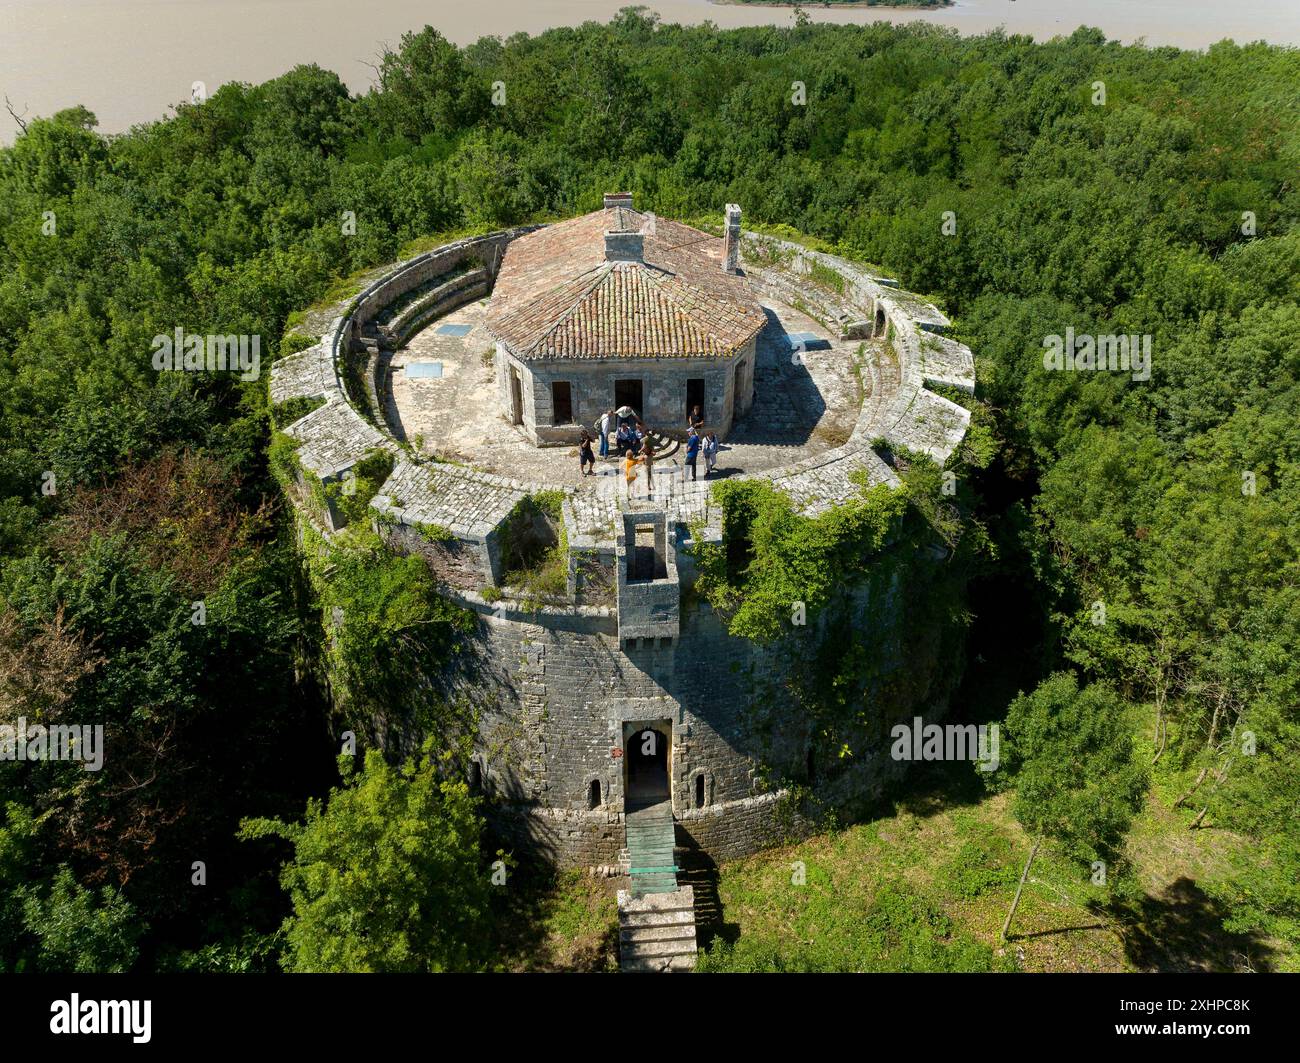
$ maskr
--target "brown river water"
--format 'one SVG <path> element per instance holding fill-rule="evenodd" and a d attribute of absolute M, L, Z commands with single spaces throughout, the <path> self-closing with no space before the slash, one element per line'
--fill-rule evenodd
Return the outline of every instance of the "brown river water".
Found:
<path fill-rule="evenodd" d="M 30 118 L 81 102 L 97 114 L 102 132 L 120 132 L 135 123 L 160 118 L 200 80 L 209 92 L 228 80 L 262 82 L 300 63 L 313 62 L 337 72 L 354 91 L 371 84 L 371 63 L 385 43 L 395 47 L 404 31 L 430 24 L 461 45 L 485 35 L 506 35 L 611 18 L 628 0 L 169 0 L 0 0 L 0 94 Z M 1099 27 L 1112 39 L 1201 49 L 1221 39 L 1300 45 L 1300 0 L 960 0 L 955 6 L 937 11 L 878 8 L 806 8 L 814 21 L 855 22 L 924 20 L 974 34 L 1000 26 L 1041 39 L 1069 33 L 1081 24 Z M 763 24 L 790 25 L 791 8 L 713 3 L 708 0 L 645 0 L 667 22 L 696 23 L 708 20 L 721 27 Z M 6 113 L 0 113 L 0 141 L 10 142 L 18 129 Z"/>

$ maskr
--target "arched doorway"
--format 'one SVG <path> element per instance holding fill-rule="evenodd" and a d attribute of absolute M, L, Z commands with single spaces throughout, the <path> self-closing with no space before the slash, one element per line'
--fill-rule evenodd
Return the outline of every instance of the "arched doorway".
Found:
<path fill-rule="evenodd" d="M 669 758 L 671 743 L 670 725 L 648 724 L 630 728 L 625 740 L 624 762 L 626 767 L 626 796 L 629 806 L 655 803 L 669 798 Z"/>

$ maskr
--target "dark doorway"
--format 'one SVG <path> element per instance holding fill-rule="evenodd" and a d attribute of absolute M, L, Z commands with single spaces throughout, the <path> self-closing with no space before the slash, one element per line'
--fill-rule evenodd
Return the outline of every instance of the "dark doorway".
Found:
<path fill-rule="evenodd" d="M 886 326 L 886 317 L 883 308 L 877 308 L 876 313 L 874 334 L 877 336 L 884 334 Z"/>
<path fill-rule="evenodd" d="M 571 386 L 569 381 L 553 381 L 552 386 L 553 425 L 564 425 L 574 423 Z"/>
<path fill-rule="evenodd" d="M 627 766 L 627 793 L 629 801 L 635 804 L 643 804 L 667 799 L 669 795 L 668 776 L 668 750 L 669 740 L 662 731 L 652 728 L 643 728 L 632 733 L 626 744 L 625 758 Z"/>
<path fill-rule="evenodd" d="M 614 386 L 614 405 L 616 410 L 626 406 L 630 407 L 640 416 L 644 416 L 643 405 L 643 382 L 639 379 L 634 380 L 616 380 Z"/>
<path fill-rule="evenodd" d="M 705 400 L 705 382 L 703 378 L 688 379 L 686 385 L 686 414 L 688 421 L 695 409 L 699 407 L 703 416 Z"/>
<path fill-rule="evenodd" d="M 512 367 L 510 371 L 511 403 L 511 424 L 518 425 L 523 424 L 523 407 L 521 382 L 518 370 Z"/>
<path fill-rule="evenodd" d="M 588 810 L 594 810 L 602 806 L 602 791 L 601 784 L 599 779 L 592 779 L 589 785 L 588 800 Z"/>

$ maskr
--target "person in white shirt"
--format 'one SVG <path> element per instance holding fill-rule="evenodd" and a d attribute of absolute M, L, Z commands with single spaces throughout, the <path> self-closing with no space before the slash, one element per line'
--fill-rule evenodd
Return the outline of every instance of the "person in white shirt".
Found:
<path fill-rule="evenodd" d="M 609 434 L 613 426 L 614 412 L 611 408 L 601 416 L 598 423 L 599 439 L 599 454 L 603 458 L 608 456 L 609 448 Z"/>

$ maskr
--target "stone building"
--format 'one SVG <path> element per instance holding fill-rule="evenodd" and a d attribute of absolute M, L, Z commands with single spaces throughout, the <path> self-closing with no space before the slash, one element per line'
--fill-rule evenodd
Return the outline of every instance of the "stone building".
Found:
<path fill-rule="evenodd" d="M 507 248 L 493 292 L 486 328 L 495 339 L 497 384 L 501 413 L 536 443 L 572 443 L 607 410 L 631 407 L 647 425 L 668 436 L 684 435 L 688 412 L 699 405 L 707 425 L 723 439 L 753 401 L 756 340 L 768 320 L 739 269 L 740 208 L 728 204 L 722 240 L 682 224 L 635 211 L 630 194 L 607 195 L 602 209 L 521 237 Z"/>

